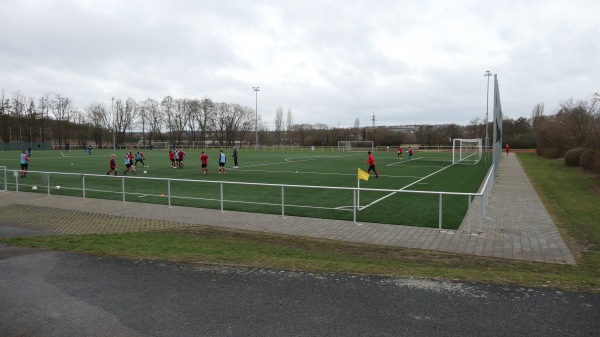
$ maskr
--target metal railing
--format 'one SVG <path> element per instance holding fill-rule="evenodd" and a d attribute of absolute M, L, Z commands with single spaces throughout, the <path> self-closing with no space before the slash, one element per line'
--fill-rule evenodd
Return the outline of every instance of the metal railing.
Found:
<path fill-rule="evenodd" d="M 140 179 L 145 180 L 164 181 L 167 185 L 167 195 L 159 195 L 166 198 L 168 206 L 172 208 L 172 199 L 178 197 L 172 190 L 172 182 L 188 183 L 219 184 L 219 200 L 211 199 L 219 202 L 221 212 L 225 211 L 225 202 L 236 202 L 225 198 L 224 185 L 254 186 L 271 187 L 280 189 L 280 196 L 281 216 L 286 217 L 286 207 L 325 208 L 323 207 L 302 205 L 286 204 L 286 190 L 291 188 L 350 191 L 352 195 L 352 204 L 351 209 L 353 222 L 357 224 L 357 212 L 362 208 L 359 204 L 359 193 L 367 191 L 393 194 L 402 193 L 432 195 L 437 195 L 439 200 L 438 209 L 438 229 L 443 230 L 443 196 L 464 196 L 467 200 L 468 205 L 466 214 L 467 226 L 467 231 L 471 232 L 474 214 L 471 210 L 474 198 L 481 198 L 481 212 L 477 221 L 479 230 L 484 217 L 494 180 L 491 166 L 480 190 L 476 193 L 406 190 L 390 189 L 374 189 L 370 188 L 298 185 L 242 182 L 199 180 L 163 178 L 132 176 L 121 176 L 75 173 L 36 171 L 28 171 L 28 175 L 35 174 L 40 174 L 47 190 L 47 194 L 51 196 L 51 176 L 74 176 L 82 178 L 80 187 L 70 187 L 66 189 L 81 191 L 81 197 L 86 198 L 86 192 L 98 192 L 119 193 L 124 203 L 128 194 L 141 194 L 133 192 L 128 192 L 126 181 Z M 86 178 L 121 179 L 120 191 L 108 191 L 94 190 L 86 187 Z M 9 170 L 4 166 L 0 166 L 3 176 L 4 192 L 8 191 L 9 172 L 13 172 L 15 180 L 14 189 L 18 194 L 20 185 L 27 186 L 33 186 L 26 182 L 22 184 L 21 179 L 30 179 L 20 177 L 20 170 Z M 258 205 L 275 205 L 271 203 L 242 201 L 246 203 L 252 203 Z M 212 200 L 199 197 L 185 197 L 189 199 Z M 55 186 L 54 190 L 60 190 L 60 186 Z"/>

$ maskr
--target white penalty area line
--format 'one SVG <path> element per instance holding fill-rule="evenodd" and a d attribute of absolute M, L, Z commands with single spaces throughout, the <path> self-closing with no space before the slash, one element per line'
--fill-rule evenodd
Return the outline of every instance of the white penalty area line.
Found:
<path fill-rule="evenodd" d="M 414 158 L 416 159 L 412 159 L 408 160 L 408 159 L 402 161 L 398 161 L 390 164 L 385 165 L 387 166 L 397 166 L 407 164 L 410 162 L 422 159 L 420 158 Z"/>
<path fill-rule="evenodd" d="M 418 184 L 422 181 L 446 169 L 454 165 L 455 164 L 451 164 L 422 178 L 408 185 L 407 185 L 397 191 L 401 191 L 406 189 L 413 185 Z M 362 207 L 359 207 L 359 210 L 365 209 L 397 193 L 398 192 L 393 192 L 372 202 Z"/>
<path fill-rule="evenodd" d="M 319 157 L 294 158 L 284 158 L 284 161 L 280 162 L 274 162 L 258 164 L 250 165 L 244 165 L 243 168 L 267 166 L 281 164 L 288 164 L 300 162 L 313 161 L 330 159 L 335 158 L 352 157 L 358 155 L 354 154 L 356 155 L 347 155 Z"/>
<path fill-rule="evenodd" d="M 400 166 L 405 164 L 409 164 L 411 162 L 422 159 L 421 157 L 413 159 L 401 161 L 388 164 L 386 166 L 392 167 L 396 166 Z M 437 168 L 440 166 L 424 165 L 413 165 L 410 167 L 417 168 Z"/>
<path fill-rule="evenodd" d="M 345 155 L 329 156 L 315 157 L 295 158 L 284 158 L 285 161 L 291 163 L 296 162 L 311 161 L 323 159 L 341 158 L 350 157 L 354 157 L 359 155 L 357 154 L 354 154 L 350 155 Z"/>

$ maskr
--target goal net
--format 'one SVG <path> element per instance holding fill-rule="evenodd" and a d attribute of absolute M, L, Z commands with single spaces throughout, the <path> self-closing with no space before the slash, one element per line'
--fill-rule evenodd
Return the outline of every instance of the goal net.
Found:
<path fill-rule="evenodd" d="M 338 150 L 343 151 L 350 152 L 354 152 L 373 151 L 375 150 L 373 141 L 338 141 Z"/>
<path fill-rule="evenodd" d="M 481 160 L 482 154 L 482 142 L 481 138 L 473 139 L 462 139 L 458 138 L 453 140 L 452 155 L 452 160 L 453 164 L 461 163 L 462 164 L 477 164 Z"/>
<path fill-rule="evenodd" d="M 154 150 L 168 150 L 169 148 L 169 143 L 167 142 L 154 142 L 153 140 L 152 145 Z"/>

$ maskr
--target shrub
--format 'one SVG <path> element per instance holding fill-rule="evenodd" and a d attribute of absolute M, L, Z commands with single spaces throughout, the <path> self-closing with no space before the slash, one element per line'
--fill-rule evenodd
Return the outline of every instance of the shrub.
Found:
<path fill-rule="evenodd" d="M 561 153 L 559 149 L 557 148 L 548 148 L 544 150 L 543 154 L 544 158 L 549 159 L 556 159 L 561 157 Z"/>
<path fill-rule="evenodd" d="M 581 154 L 580 161 L 580 166 L 586 170 L 597 173 L 600 173 L 600 150 L 591 149 L 587 149 Z"/>
<path fill-rule="evenodd" d="M 565 165 L 569 166 L 578 167 L 580 164 L 580 158 L 582 154 L 585 150 L 584 148 L 575 148 L 577 149 L 573 149 L 566 151 L 564 159 Z"/>

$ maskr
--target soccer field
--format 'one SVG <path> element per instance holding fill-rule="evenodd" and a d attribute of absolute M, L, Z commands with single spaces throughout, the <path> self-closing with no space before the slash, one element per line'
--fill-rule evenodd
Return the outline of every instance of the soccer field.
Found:
<path fill-rule="evenodd" d="M 278 148 L 258 149 L 239 149 L 239 168 L 233 168 L 232 149 L 224 149 L 227 156 L 227 174 L 218 174 L 218 149 L 204 150 L 209 156 L 209 175 L 201 175 L 200 150 L 186 150 L 187 156 L 184 169 L 172 169 L 167 151 L 144 151 L 146 168 L 139 164 L 135 176 L 128 175 L 123 178 L 125 151 L 93 150 L 91 156 L 82 150 L 69 152 L 53 151 L 35 151 L 30 158 L 29 172 L 26 178 L 17 178 L 20 167 L 19 152 L 0 152 L 0 166 L 7 166 L 7 174 L 0 177 L 0 186 L 6 185 L 9 190 L 15 190 L 18 184 L 20 191 L 32 192 L 32 186 L 38 187 L 35 192 L 88 197 L 206 208 L 289 215 L 348 220 L 353 220 L 354 190 L 357 186 L 357 168 L 367 170 L 367 153 L 342 152 L 330 149 L 284 151 Z M 359 206 L 356 216 L 357 221 L 433 227 L 438 227 L 440 196 L 436 194 L 408 193 L 403 191 L 425 191 L 477 193 L 491 162 L 482 160 L 476 165 L 458 164 L 452 166 L 452 152 L 415 152 L 414 160 L 396 159 L 396 152 L 374 152 L 376 165 L 380 178 L 376 179 L 373 173 L 368 181 L 360 181 Z M 444 195 L 442 203 L 442 220 L 444 229 L 458 228 L 468 208 L 468 195 Z M 118 177 L 106 175 L 111 153 L 116 155 L 119 173 Z M 132 203 L 132 215 L 135 215 L 135 203 Z"/>

